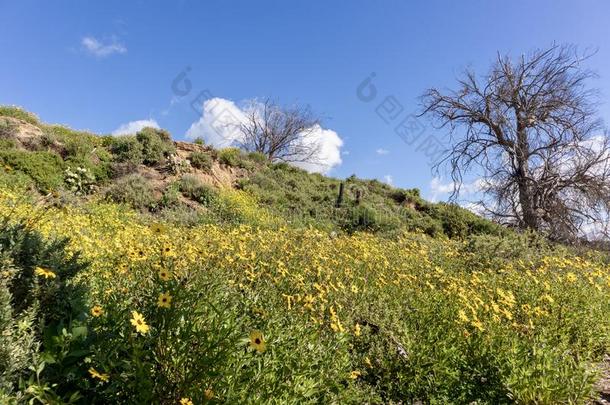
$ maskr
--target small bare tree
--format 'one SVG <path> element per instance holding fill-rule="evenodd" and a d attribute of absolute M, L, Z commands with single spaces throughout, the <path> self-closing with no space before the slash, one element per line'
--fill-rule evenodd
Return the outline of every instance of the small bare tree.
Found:
<path fill-rule="evenodd" d="M 459 90 L 443 92 L 433 88 L 424 93 L 424 114 L 430 115 L 440 127 L 449 127 L 451 147 L 437 167 L 448 166 L 455 185 L 452 198 L 458 197 L 465 173 L 483 176 L 480 206 L 500 222 L 547 232 L 554 239 L 569 240 L 581 237 L 593 227 L 600 231 L 607 227 L 610 204 L 610 147 L 609 139 L 596 115 L 596 92 L 586 87 L 586 81 L 596 75 L 582 67 L 582 62 L 591 55 L 580 55 L 573 46 L 555 46 L 545 50 L 539 50 L 515 60 L 499 55 L 489 74 L 479 79 L 468 69 L 459 81 Z"/>
<path fill-rule="evenodd" d="M 314 116 L 308 106 L 281 107 L 269 98 L 261 102 L 254 100 L 245 110 L 245 120 L 239 124 L 239 130 L 241 134 L 240 147 L 246 150 L 258 152 L 267 156 L 270 160 L 292 162 L 308 162 L 315 163 L 320 147 L 319 142 L 311 136 L 319 127 L 320 120 Z"/>

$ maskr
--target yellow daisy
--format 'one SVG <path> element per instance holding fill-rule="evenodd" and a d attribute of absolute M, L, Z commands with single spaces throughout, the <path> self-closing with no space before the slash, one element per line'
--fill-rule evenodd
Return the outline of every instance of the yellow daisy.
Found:
<path fill-rule="evenodd" d="M 260 331 L 252 331 L 250 334 L 250 347 L 251 347 L 257 351 L 257 352 L 262 353 L 266 350 L 266 346 L 263 335 Z"/>
<path fill-rule="evenodd" d="M 157 305 L 162 308 L 170 308 L 171 306 L 171 302 L 172 298 L 170 294 L 168 293 L 161 293 L 159 296 Z"/>
<path fill-rule="evenodd" d="M 135 327 L 137 332 L 142 334 L 146 334 L 149 330 L 150 328 L 146 323 L 143 316 L 139 313 L 136 311 L 132 311 L 132 315 L 131 324 Z"/>
<path fill-rule="evenodd" d="M 193 405 L 193 402 L 188 398 L 181 398 L 179 402 L 180 405 Z"/>
<path fill-rule="evenodd" d="M 171 275 L 169 271 L 165 269 L 161 269 L 158 274 L 159 278 L 163 281 L 169 281 L 171 277 Z"/>
<path fill-rule="evenodd" d="M 95 306 L 91 308 L 91 313 L 94 317 L 98 317 L 102 315 L 103 313 L 103 308 L 99 305 L 95 305 Z"/>

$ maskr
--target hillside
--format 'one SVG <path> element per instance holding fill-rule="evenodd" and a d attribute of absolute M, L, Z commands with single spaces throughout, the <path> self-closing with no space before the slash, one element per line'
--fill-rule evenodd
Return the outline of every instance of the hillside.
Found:
<path fill-rule="evenodd" d="M 150 129 L 133 136 L 112 137 L 71 130 L 63 126 L 42 124 L 35 115 L 13 107 L 0 107 L 0 161 L 6 170 L 13 171 L 10 178 L 4 173 L 5 182 L 23 185 L 42 193 L 72 190 L 82 196 L 91 195 L 128 205 L 143 212 L 150 212 L 159 217 L 192 223 L 240 220 L 228 214 L 224 196 L 228 190 L 239 190 L 259 208 L 291 225 L 310 226 L 322 229 L 350 232 L 361 230 L 390 235 L 404 231 L 421 231 L 432 236 L 462 237 L 473 234 L 498 234 L 504 232 L 501 228 L 459 207 L 443 203 L 432 204 L 422 199 L 417 189 L 405 190 L 391 187 L 376 180 L 361 180 L 354 176 L 342 180 L 309 173 L 284 163 L 270 163 L 264 156 L 231 148 L 219 150 L 196 143 L 174 142 L 166 131 Z M 342 199 L 338 204 L 341 183 L 344 189 Z"/>
<path fill-rule="evenodd" d="M 610 353 L 610 259 L 594 249 L 579 251 L 550 243 L 539 235 L 509 231 L 454 205 L 426 203 L 416 191 L 393 188 L 374 180 L 337 179 L 314 174 L 235 149 L 217 150 L 197 143 L 173 142 L 166 130 L 146 129 L 133 136 L 102 136 L 42 123 L 33 114 L 11 107 L 0 107 L 0 297 L 0 403 L 154 403 L 167 404 L 242 403 L 431 404 L 586 403 L 603 397 L 604 358 Z"/>

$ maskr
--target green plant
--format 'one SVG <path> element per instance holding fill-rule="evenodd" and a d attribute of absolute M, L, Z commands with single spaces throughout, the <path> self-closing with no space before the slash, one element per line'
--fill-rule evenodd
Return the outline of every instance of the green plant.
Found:
<path fill-rule="evenodd" d="M 228 147 L 218 151 L 218 158 L 221 163 L 229 166 L 238 167 L 241 161 L 242 153 L 240 149 L 232 147 Z"/>
<path fill-rule="evenodd" d="M 115 161 L 121 163 L 127 163 L 133 165 L 138 165 L 144 162 L 144 156 L 142 148 L 142 145 L 135 136 L 130 136 L 119 136 L 114 138 L 110 146 L 110 150 Z"/>
<path fill-rule="evenodd" d="M 186 174 L 182 177 L 179 184 L 179 189 L 185 197 L 189 198 L 202 204 L 208 206 L 212 205 L 216 198 L 216 192 L 209 186 L 203 183 L 195 176 Z"/>
<path fill-rule="evenodd" d="M 39 190 L 46 192 L 57 189 L 63 182 L 63 161 L 56 153 L 38 151 L 34 152 L 18 150 L 0 150 L 0 163 L 5 166 L 12 168 L 13 170 L 22 172 L 28 175 L 35 183 Z"/>
<path fill-rule="evenodd" d="M 166 157 L 175 152 L 175 148 L 171 139 L 170 134 L 166 131 L 149 127 L 143 129 L 136 134 L 136 138 L 142 146 L 143 162 L 148 165 L 153 165 L 161 163 Z"/>
<path fill-rule="evenodd" d="M 198 145 L 205 145 L 205 140 L 203 138 L 199 137 L 198 137 L 194 139 L 193 143 L 197 144 Z"/>
<path fill-rule="evenodd" d="M 74 168 L 68 167 L 65 171 L 65 181 L 71 191 L 77 195 L 83 195 L 90 194 L 95 188 L 95 176 L 86 168 L 82 167 L 78 167 Z"/>
<path fill-rule="evenodd" d="M 156 201 L 154 195 L 154 190 L 148 181 L 140 175 L 136 174 L 131 174 L 117 180 L 106 190 L 106 198 L 114 202 L 127 204 L 136 209 L 142 210 L 154 207 Z"/>
<path fill-rule="evenodd" d="M 4 116 L 9 117 L 16 118 L 26 122 L 34 125 L 38 125 L 39 121 L 38 117 L 34 114 L 23 109 L 19 107 L 13 106 L 0 106 L 0 116 Z"/>
<path fill-rule="evenodd" d="M 192 166 L 196 168 L 207 172 L 211 170 L 213 164 L 213 160 L 210 154 L 203 152 L 194 152 L 189 156 L 189 160 Z"/>

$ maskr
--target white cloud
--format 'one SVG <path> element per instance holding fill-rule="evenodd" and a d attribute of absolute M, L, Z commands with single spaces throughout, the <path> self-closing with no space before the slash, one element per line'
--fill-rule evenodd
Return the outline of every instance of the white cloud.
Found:
<path fill-rule="evenodd" d="M 376 153 L 379 155 L 385 155 L 389 154 L 389 150 L 383 149 L 384 148 L 380 148 L 376 150 Z"/>
<path fill-rule="evenodd" d="M 120 125 L 117 129 L 112 132 L 112 135 L 117 136 L 123 135 L 134 134 L 146 127 L 160 128 L 157 122 L 153 119 L 149 119 L 147 120 L 138 120 L 134 121 L 124 124 Z"/>
<path fill-rule="evenodd" d="M 444 183 L 440 177 L 434 177 L 430 183 L 430 190 L 431 194 L 430 199 L 432 201 L 437 201 L 440 196 L 452 193 L 454 189 L 455 183 L 452 181 Z M 485 183 L 484 179 L 479 178 L 470 183 L 462 183 L 460 187 L 460 195 L 463 196 L 475 194 L 480 191 L 481 191 Z"/>
<path fill-rule="evenodd" d="M 389 175 L 384 175 L 383 179 L 385 180 L 383 181 L 389 185 L 392 185 L 393 183 L 393 178 L 392 176 L 388 174 Z"/>
<path fill-rule="evenodd" d="M 236 144 L 241 135 L 238 129 L 238 125 L 245 121 L 246 117 L 243 111 L 232 101 L 220 98 L 212 98 L 204 102 L 202 116 L 198 121 L 192 124 L 186 134 L 187 138 L 192 139 L 200 137 L 204 139 L 207 143 L 215 147 L 220 148 L 231 146 Z"/>
<path fill-rule="evenodd" d="M 81 44 L 86 51 L 91 54 L 97 57 L 102 58 L 116 53 L 119 54 L 123 54 L 127 52 L 127 48 L 122 44 L 117 41 L 116 38 L 112 38 L 111 42 L 104 44 L 94 37 L 88 36 L 81 39 Z"/>
<path fill-rule="evenodd" d="M 327 173 L 333 168 L 341 164 L 342 162 L 340 150 L 343 144 L 343 141 L 335 131 L 323 128 L 317 125 L 309 132 L 307 142 L 319 145 L 318 155 L 314 158 L 316 162 L 294 162 L 290 164 L 299 167 L 310 172 Z"/>
<path fill-rule="evenodd" d="M 202 116 L 198 121 L 192 124 L 186 134 L 188 139 L 202 138 L 209 144 L 219 148 L 238 145 L 241 137 L 238 126 L 246 120 L 246 115 L 243 109 L 236 105 L 233 101 L 221 98 L 212 98 L 204 102 Z M 318 155 L 314 157 L 314 162 L 293 162 L 292 165 L 302 168 L 310 172 L 328 173 L 332 168 L 342 164 L 341 149 L 343 141 L 336 132 L 316 125 L 309 132 L 303 142 L 318 144 L 319 149 Z"/>

